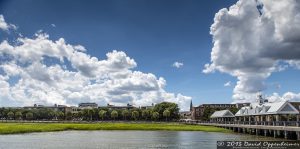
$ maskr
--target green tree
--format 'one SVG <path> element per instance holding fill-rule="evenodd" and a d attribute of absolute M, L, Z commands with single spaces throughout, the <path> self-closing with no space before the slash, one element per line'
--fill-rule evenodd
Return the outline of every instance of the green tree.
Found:
<path fill-rule="evenodd" d="M 236 114 L 237 113 L 239 109 L 236 107 L 231 107 L 229 110 L 234 114 Z"/>
<path fill-rule="evenodd" d="M 53 119 L 57 120 L 58 119 L 57 112 L 56 112 L 52 110 L 51 111 L 47 111 L 49 112 L 48 115 L 49 119 L 53 120 Z"/>
<path fill-rule="evenodd" d="M 98 114 L 101 119 L 104 120 L 104 118 L 106 115 L 107 111 L 103 110 L 100 110 Z"/>
<path fill-rule="evenodd" d="M 4 118 L 5 116 L 5 112 L 4 114 L 5 108 L 1 107 L 3 108 L 0 108 L 0 118 Z"/>
<path fill-rule="evenodd" d="M 13 119 L 14 117 L 14 113 L 11 111 L 7 113 L 8 120 L 9 119 Z"/>
<path fill-rule="evenodd" d="M 149 110 L 146 109 L 142 111 L 142 117 L 146 120 L 147 120 L 150 114 Z"/>
<path fill-rule="evenodd" d="M 19 111 L 15 113 L 15 117 L 17 120 L 21 120 L 22 118 L 22 113 Z"/>
<path fill-rule="evenodd" d="M 60 120 L 64 120 L 65 118 L 65 114 L 63 112 L 59 111 L 58 110 L 57 115 L 58 119 Z"/>
<path fill-rule="evenodd" d="M 164 118 L 162 117 L 161 116 L 163 116 L 163 113 L 167 108 L 170 112 L 170 117 L 168 118 L 173 119 L 179 119 L 180 115 L 179 114 L 179 108 L 177 104 L 176 103 L 168 102 L 161 102 L 163 103 L 156 104 L 153 109 L 153 111 L 158 112 L 160 115 L 160 118 Z"/>
<path fill-rule="evenodd" d="M 78 119 L 82 120 L 83 116 L 83 111 L 78 111 L 78 113 L 76 115 Z"/>
<path fill-rule="evenodd" d="M 53 110 L 45 108 L 42 108 L 37 110 L 37 115 L 38 119 L 52 119 L 53 118 L 51 114 L 51 113 Z"/>
<path fill-rule="evenodd" d="M 170 118 L 170 112 L 167 108 L 163 113 L 163 116 L 166 117 L 166 122 L 168 119 L 169 116 Z"/>
<path fill-rule="evenodd" d="M 137 111 L 133 111 L 132 113 L 132 117 L 135 121 L 136 120 L 139 118 L 139 112 Z"/>
<path fill-rule="evenodd" d="M 95 111 L 92 109 L 84 109 L 82 115 L 85 120 L 93 120 L 93 116 Z"/>
<path fill-rule="evenodd" d="M 116 117 L 118 117 L 118 112 L 115 110 L 114 109 L 111 113 L 111 118 L 113 118 L 115 120 Z"/>
<path fill-rule="evenodd" d="M 200 119 L 204 121 L 209 121 L 210 117 L 216 110 L 216 109 L 208 107 L 204 109 L 202 118 Z"/>
<path fill-rule="evenodd" d="M 33 118 L 33 113 L 31 112 L 27 112 L 26 115 L 26 119 L 28 120 L 32 120 Z"/>
<path fill-rule="evenodd" d="M 126 109 L 122 111 L 122 115 L 124 119 L 125 121 L 126 119 L 129 115 L 129 111 Z"/>
<path fill-rule="evenodd" d="M 159 119 L 159 113 L 157 112 L 153 112 L 152 115 L 152 119 L 156 121 L 157 120 Z"/>

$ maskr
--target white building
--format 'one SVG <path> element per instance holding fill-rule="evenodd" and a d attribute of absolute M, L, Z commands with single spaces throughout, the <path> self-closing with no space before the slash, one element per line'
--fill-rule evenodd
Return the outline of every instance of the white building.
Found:
<path fill-rule="evenodd" d="M 252 103 L 248 106 L 243 107 L 235 114 L 236 118 L 236 121 L 246 121 L 264 122 L 285 121 L 298 121 L 299 119 L 298 120 L 299 111 L 288 101 L 268 102 L 268 100 L 263 99 L 261 95 L 257 97 L 259 98 L 256 102 Z"/>
<path fill-rule="evenodd" d="M 215 111 L 210 117 L 211 122 L 218 122 L 233 121 L 235 117 L 233 113 L 231 111 L 227 110 L 223 110 L 219 111 Z"/>

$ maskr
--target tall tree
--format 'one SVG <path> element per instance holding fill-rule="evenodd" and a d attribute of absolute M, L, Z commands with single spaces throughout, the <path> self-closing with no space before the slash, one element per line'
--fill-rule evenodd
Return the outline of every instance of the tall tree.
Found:
<path fill-rule="evenodd" d="M 156 121 L 157 120 L 159 119 L 159 113 L 157 112 L 153 112 L 152 115 L 152 119 Z"/>
<path fill-rule="evenodd" d="M 63 112 L 59 111 L 58 110 L 57 115 L 58 119 L 63 120 L 65 119 L 65 114 Z"/>
<path fill-rule="evenodd" d="M 18 110 L 15 114 L 15 118 L 18 120 L 21 120 L 22 118 L 22 113 L 19 111 Z"/>
<path fill-rule="evenodd" d="M 84 109 L 82 115 L 83 113 L 83 118 L 86 120 L 93 120 L 94 110 L 92 109 Z"/>
<path fill-rule="evenodd" d="M 33 118 L 33 113 L 31 112 L 27 112 L 26 115 L 26 119 L 28 120 L 32 120 Z"/>
<path fill-rule="evenodd" d="M 107 111 L 103 110 L 100 110 L 98 114 L 101 119 L 104 120 L 104 118 L 106 115 Z"/>
<path fill-rule="evenodd" d="M 219 109 L 207 107 L 207 108 L 204 109 L 202 118 L 200 119 L 204 121 L 209 121 L 210 117 L 214 112 L 219 110 Z"/>
<path fill-rule="evenodd" d="M 166 121 L 168 121 L 168 117 L 170 117 L 170 111 L 167 109 L 163 112 L 163 116 L 166 117 Z"/>
<path fill-rule="evenodd" d="M 124 119 L 125 121 L 126 119 L 129 115 L 129 111 L 126 109 L 125 108 L 122 112 L 122 115 Z"/>
<path fill-rule="evenodd" d="M 11 120 L 12 119 L 14 119 L 14 113 L 11 111 L 7 113 L 7 117 Z"/>
<path fill-rule="evenodd" d="M 146 121 L 148 118 L 150 113 L 149 110 L 145 109 L 146 110 L 142 110 L 142 116 Z"/>
<path fill-rule="evenodd" d="M 51 111 L 47 111 L 49 112 L 48 115 L 49 119 L 54 120 L 52 119 L 56 120 L 58 119 L 58 117 L 57 112 L 56 112 L 52 110 Z"/>
<path fill-rule="evenodd" d="M 136 120 L 139 118 L 139 112 L 137 111 L 133 111 L 132 113 L 132 117 L 135 121 Z"/>
<path fill-rule="evenodd" d="M 163 118 L 162 115 L 163 117 L 163 113 L 167 108 L 170 112 L 170 117 L 168 118 L 173 119 L 178 119 L 180 117 L 179 114 L 179 108 L 177 104 L 176 103 L 168 102 L 163 102 L 155 105 L 153 110 L 159 113 L 161 117 L 162 118 Z"/>
<path fill-rule="evenodd" d="M 111 113 L 111 118 L 113 118 L 115 120 L 116 117 L 118 117 L 118 112 L 115 110 L 114 109 Z"/>

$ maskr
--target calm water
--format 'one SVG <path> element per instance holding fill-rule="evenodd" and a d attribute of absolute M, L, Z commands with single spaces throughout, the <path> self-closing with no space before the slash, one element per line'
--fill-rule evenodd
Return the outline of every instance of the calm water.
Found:
<path fill-rule="evenodd" d="M 14 135 L 0 135 L 0 148 L 7 149 L 23 148 L 34 149 L 50 148 L 54 149 L 75 148 L 73 149 L 82 148 L 108 148 L 112 149 L 117 148 L 131 149 L 142 148 L 194 148 L 212 149 L 216 148 L 216 141 L 221 140 L 271 140 L 272 138 L 259 137 L 255 136 L 236 134 L 227 134 L 221 133 L 203 132 L 181 131 L 63 131 L 61 132 L 35 133 L 22 134 Z"/>

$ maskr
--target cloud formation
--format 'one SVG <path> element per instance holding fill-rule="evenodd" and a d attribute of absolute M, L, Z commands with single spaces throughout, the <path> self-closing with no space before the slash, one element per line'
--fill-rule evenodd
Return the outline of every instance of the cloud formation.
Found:
<path fill-rule="evenodd" d="M 42 33 L 37 33 L 34 38 L 18 37 L 17 42 L 11 43 L 5 40 L 0 43 L 0 103 L 1 106 L 18 106 L 31 105 L 35 103 L 42 104 L 60 104 L 75 105 L 81 102 L 95 102 L 103 105 L 107 103 L 119 105 L 132 104 L 136 106 L 147 105 L 164 101 L 177 102 L 182 110 L 188 109 L 189 104 L 191 97 L 186 96 L 165 91 L 166 81 L 163 77 L 157 77 L 151 73 L 145 73 L 133 70 L 137 65 L 134 59 L 127 56 L 125 52 L 114 50 L 106 54 L 106 59 L 101 60 L 96 57 L 87 54 L 87 49 L 80 45 L 73 45 L 66 43 L 63 37 L 55 41 L 49 39 L 49 35 Z"/>
<path fill-rule="evenodd" d="M 225 83 L 224 86 L 225 87 L 230 87 L 231 85 L 231 81 L 229 81 Z"/>
<path fill-rule="evenodd" d="M 300 1 L 290 0 L 276 0 L 272 1 L 268 0 L 239 0 L 236 4 L 232 5 L 229 9 L 223 8 L 215 15 L 214 22 L 211 26 L 210 32 L 213 37 L 213 46 L 211 54 L 211 63 L 205 65 L 204 73 L 210 73 L 216 71 L 227 73 L 237 78 L 238 80 L 233 92 L 233 99 L 238 102 L 249 101 L 254 101 L 256 92 L 265 90 L 267 87 L 265 81 L 273 72 L 279 71 L 283 71 L 286 65 L 290 67 L 300 68 L 300 16 Z M 286 97 L 284 93 L 283 97 Z"/>
<path fill-rule="evenodd" d="M 177 61 L 173 63 L 172 66 L 172 67 L 179 68 L 183 67 L 183 63 L 179 62 L 177 62 Z"/>
<path fill-rule="evenodd" d="M 10 29 L 16 29 L 16 26 L 15 25 L 6 23 L 6 22 L 3 15 L 0 15 L 0 29 L 5 30 L 3 31 L 8 31 Z"/>

